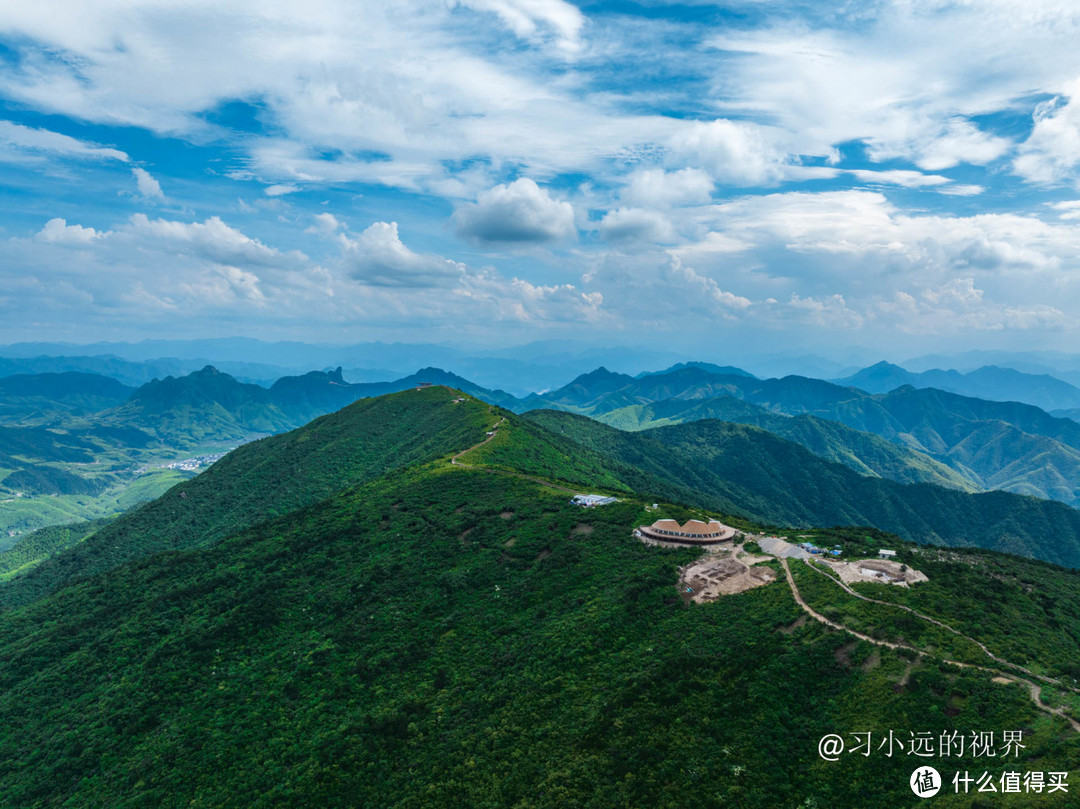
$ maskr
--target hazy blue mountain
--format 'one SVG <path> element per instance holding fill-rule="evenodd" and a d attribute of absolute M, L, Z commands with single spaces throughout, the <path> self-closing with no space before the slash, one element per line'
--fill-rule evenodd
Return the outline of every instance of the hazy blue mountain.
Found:
<path fill-rule="evenodd" d="M 917 373 L 910 372 L 899 366 L 882 362 L 841 379 L 832 380 L 837 384 L 856 387 L 872 393 L 885 393 L 903 385 L 911 385 L 917 388 L 935 388 L 972 397 L 1000 401 L 1016 401 L 1034 405 L 1048 411 L 1064 409 L 1080 408 L 1080 388 L 1046 374 L 1031 374 L 1009 368 L 986 366 L 964 373 L 953 370 L 932 369 Z"/>
<path fill-rule="evenodd" d="M 589 415 L 595 415 L 631 405 L 648 403 L 670 398 L 701 399 L 724 395 L 738 395 L 747 382 L 758 382 L 755 378 L 743 372 L 739 374 L 715 374 L 704 368 L 694 365 L 667 372 L 636 377 L 612 372 L 603 367 L 577 378 L 557 390 L 525 398 L 518 407 L 521 411 L 551 407 Z"/>
<path fill-rule="evenodd" d="M 687 368 L 697 368 L 718 375 L 731 375 L 753 377 L 755 376 L 740 368 L 733 366 L 721 366 L 714 363 L 694 361 L 677 363 L 661 371 L 652 371 L 642 372 L 636 375 L 639 378 L 648 376 L 668 374 L 674 372 Z"/>
<path fill-rule="evenodd" d="M 128 386 L 136 387 L 158 378 L 185 375 L 211 364 L 243 381 L 266 385 L 296 369 L 282 366 L 244 361 L 211 361 L 205 358 L 160 357 L 144 360 L 134 361 L 111 355 L 87 356 L 60 356 L 0 357 L 0 378 L 18 374 L 33 374 L 78 372 L 108 376 Z"/>
<path fill-rule="evenodd" d="M 128 369 L 123 377 L 98 365 L 91 367 L 28 367 L 20 364 L 15 372 L 86 370 L 115 376 L 128 384 L 142 384 L 155 377 L 179 376 L 210 364 L 242 380 L 268 384 L 278 377 L 313 369 L 345 368 L 345 377 L 357 381 L 383 381 L 363 377 L 374 370 L 440 367 L 490 389 L 501 388 L 521 396 L 563 385 L 567 379 L 604 363 L 622 372 L 637 373 L 643 369 L 669 366 L 683 358 L 671 351 L 621 346 L 599 346 L 591 342 L 568 340 L 548 340 L 507 347 L 390 343 L 380 341 L 340 345 L 286 341 L 271 342 L 245 338 L 212 338 L 195 340 L 148 340 L 135 343 L 99 343 L 79 346 L 63 343 L 23 343 L 0 347 L 0 357 L 9 357 L 13 363 L 44 355 L 111 355 L 114 362 L 157 363 L 156 372 L 140 377 L 138 369 Z M 385 380 L 401 377 L 402 373 L 391 373 Z M 174 358 L 167 367 L 161 357 Z"/>

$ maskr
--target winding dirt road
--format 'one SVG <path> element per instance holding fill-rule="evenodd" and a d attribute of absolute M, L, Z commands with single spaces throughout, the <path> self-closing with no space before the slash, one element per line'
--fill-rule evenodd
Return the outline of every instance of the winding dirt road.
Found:
<path fill-rule="evenodd" d="M 913 652 L 919 657 L 927 657 L 954 666 L 979 670 L 995 675 L 998 679 L 1022 684 L 1027 686 L 1032 701 L 1040 711 L 1064 719 L 1076 732 L 1080 733 L 1080 723 L 1065 713 L 1064 708 L 1052 708 L 1041 700 L 1041 687 L 1038 683 L 1030 681 L 1011 673 L 988 667 L 970 664 L 934 655 L 911 646 L 877 639 L 855 631 L 828 619 L 808 606 L 799 592 L 795 583 L 786 558 L 779 558 L 796 603 L 813 619 L 829 627 L 848 634 L 875 645 L 893 649 L 902 649 Z M 923 616 L 911 609 L 904 607 L 908 611 L 937 625 L 942 626 L 969 640 L 971 639 L 933 619 Z M 864 599 L 892 606 L 902 606 L 877 601 L 873 599 Z M 1033 675 L 1057 685 L 1057 681 Z M 1003 661 L 1009 666 L 1020 667 Z M 858 593 L 851 593 L 863 599 Z"/>

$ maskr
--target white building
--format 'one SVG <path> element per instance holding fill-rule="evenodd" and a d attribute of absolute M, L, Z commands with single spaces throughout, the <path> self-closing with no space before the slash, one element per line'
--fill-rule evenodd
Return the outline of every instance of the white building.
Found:
<path fill-rule="evenodd" d="M 591 507 L 600 506 L 616 502 L 618 502 L 617 498 L 593 494 L 578 494 L 573 497 L 572 502 L 576 505 L 586 507 Z"/>

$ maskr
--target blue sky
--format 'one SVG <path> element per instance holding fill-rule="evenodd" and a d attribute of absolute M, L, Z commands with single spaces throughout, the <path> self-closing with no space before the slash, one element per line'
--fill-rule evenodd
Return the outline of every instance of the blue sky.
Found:
<path fill-rule="evenodd" d="M 858 345 L 892 355 L 973 347 L 1072 349 L 1080 312 L 1080 67 L 1075 58 L 1080 6 L 1048 0 L 809 2 L 568 3 L 563 0 L 401 0 L 396 3 L 99 0 L 5 4 L 0 16 L 0 340 L 128 340 L 232 335 L 333 342 L 384 340 L 511 344 L 570 337 L 729 354 L 740 347 L 829 351 Z"/>

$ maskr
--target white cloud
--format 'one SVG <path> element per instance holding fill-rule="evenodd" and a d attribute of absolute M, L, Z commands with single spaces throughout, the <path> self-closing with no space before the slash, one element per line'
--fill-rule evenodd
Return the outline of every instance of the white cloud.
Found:
<path fill-rule="evenodd" d="M 704 306 L 707 312 L 727 317 L 736 312 L 747 309 L 751 304 L 749 299 L 721 289 L 714 279 L 700 274 L 692 268 L 684 265 L 678 256 L 672 256 L 668 265 L 667 279 L 676 285 L 687 288 L 690 292 L 688 306 L 694 309 Z"/>
<path fill-rule="evenodd" d="M 787 254 L 817 254 L 826 259 L 816 270 L 838 275 L 865 274 L 865 261 L 874 258 L 892 270 L 922 268 L 945 272 L 968 267 L 990 270 L 1056 269 L 1072 256 L 1071 242 L 1079 235 L 1073 229 L 1046 223 L 1034 217 L 1011 214 L 985 214 L 967 217 L 903 213 L 878 192 L 854 191 L 815 193 L 796 192 L 750 197 L 713 207 L 713 221 L 723 226 L 713 230 L 761 250 L 781 250 Z M 814 269 L 804 264 L 803 273 Z"/>
<path fill-rule="evenodd" d="M 675 171 L 665 171 L 661 169 L 645 169 L 634 172 L 620 194 L 621 199 L 631 205 L 654 208 L 691 203 L 699 203 L 708 201 L 714 188 L 714 181 L 707 173 L 699 169 L 686 168 Z"/>
<path fill-rule="evenodd" d="M 92 228 L 80 226 L 76 224 L 67 225 L 66 220 L 62 218 L 54 218 L 49 220 L 37 235 L 38 240 L 54 244 L 73 246 L 87 245 L 100 238 L 103 234 Z"/>
<path fill-rule="evenodd" d="M 821 297 L 808 296 L 803 297 L 793 292 L 786 305 L 777 307 L 781 321 L 794 322 L 832 329 L 853 329 L 862 326 L 865 321 L 864 317 L 850 308 L 843 295 L 838 293 Z"/>
<path fill-rule="evenodd" d="M 400 239 L 396 222 L 375 222 L 354 239 L 342 234 L 339 238 L 347 264 L 348 273 L 353 278 L 367 284 L 390 287 L 425 287 L 450 285 L 460 280 L 465 271 L 465 265 L 435 256 L 418 254 L 404 245 Z"/>
<path fill-rule="evenodd" d="M 971 121 L 960 118 L 944 119 L 913 117 L 899 121 L 879 136 L 869 139 L 869 157 L 878 162 L 897 159 L 912 160 L 919 168 L 930 171 L 937 171 L 953 167 L 961 163 L 985 165 L 1004 155 L 1012 146 L 1008 139 L 991 135 L 980 130 Z"/>
<path fill-rule="evenodd" d="M 1040 304 L 1004 304 L 986 299 L 984 290 L 977 288 L 972 277 L 961 277 L 949 281 L 935 288 L 926 288 L 914 292 L 898 291 L 889 299 L 879 301 L 874 308 L 874 316 L 901 331 L 913 334 L 927 333 L 938 334 L 961 333 L 968 331 L 989 331 L 1057 328 L 1075 322 L 1075 318 L 1069 318 L 1058 308 Z"/>
<path fill-rule="evenodd" d="M 1076 170 L 1080 162 L 1080 78 L 1066 86 L 1064 95 L 1068 98 L 1056 97 L 1039 105 L 1034 112 L 1034 124 L 1031 134 L 1019 148 L 1019 153 L 1012 163 L 1014 172 L 1031 182 L 1046 185 L 1052 185 L 1078 179 Z"/>
<path fill-rule="evenodd" d="M 889 184 L 912 188 L 944 185 L 951 182 L 949 178 L 939 175 L 928 175 L 921 172 L 908 170 L 856 170 L 847 170 L 847 172 L 863 182 L 871 184 Z"/>
<path fill-rule="evenodd" d="M 517 36 L 527 39 L 536 39 L 544 28 L 555 33 L 564 47 L 574 51 L 578 46 L 580 32 L 586 19 L 577 7 L 563 0 L 451 0 L 451 6 L 459 5 L 496 14 Z"/>
<path fill-rule="evenodd" d="M 117 234 L 142 241 L 151 241 L 175 252 L 221 265 L 286 269 L 299 269 L 309 264 L 307 257 L 298 251 L 282 252 L 263 243 L 226 224 L 217 215 L 202 222 L 184 222 L 162 219 L 151 220 L 144 214 L 134 214 L 128 225 L 117 230 Z"/>
<path fill-rule="evenodd" d="M 576 234 L 573 206 L 568 202 L 554 199 L 547 190 L 541 188 L 530 178 L 521 178 L 511 183 L 499 185 L 480 194 L 475 204 L 467 204 L 455 210 L 454 218 L 460 235 L 481 243 L 549 243 L 571 238 Z"/>
<path fill-rule="evenodd" d="M 402 317 L 425 318 L 462 325 L 468 320 L 532 323 L 593 321 L 598 318 L 603 296 L 598 292 L 583 292 L 568 284 L 541 285 L 517 278 L 506 279 L 493 269 L 474 270 L 462 263 L 438 256 L 416 253 L 401 241 L 397 223 L 375 222 L 355 238 L 341 233 L 337 238 L 347 274 L 390 310 L 399 310 Z"/>
<path fill-rule="evenodd" d="M 53 219 L 31 238 L 5 241 L 5 262 L 0 265 L 0 306 L 5 307 L 5 326 L 52 323 L 59 335 L 76 322 L 80 329 L 114 327 L 117 322 L 159 333 L 161 329 L 216 328 L 224 322 L 242 322 L 271 336 L 293 327 L 308 335 L 312 328 L 416 329 L 415 335 L 485 333 L 494 322 L 509 330 L 559 328 L 568 323 L 591 324 L 604 318 L 602 294 L 565 283 L 542 284 L 516 277 L 507 278 L 491 268 L 475 270 L 455 261 L 415 252 L 402 243 L 394 223 L 377 223 L 353 237 L 335 218 L 318 220 L 335 238 L 322 242 L 341 251 L 328 270 L 299 252 L 278 250 L 212 217 L 204 222 L 183 222 L 138 216 L 105 232 Z M 72 261 L 68 252 L 72 246 L 80 247 L 79 261 Z M 39 277 L 48 278 L 49 295 L 44 295 Z"/>
<path fill-rule="evenodd" d="M 164 194 L 158 181 L 144 169 L 137 167 L 133 167 L 132 172 L 135 178 L 139 193 L 145 198 L 150 199 L 164 199 Z"/>
<path fill-rule="evenodd" d="M 597 228 L 604 238 L 611 241 L 646 241 L 656 243 L 672 242 L 676 238 L 671 224 L 663 214 L 638 208 L 620 208 L 608 212 L 598 224 Z"/>
<path fill-rule="evenodd" d="M 670 140 L 670 160 L 705 171 L 719 183 L 738 186 L 765 185 L 776 183 L 783 177 L 788 154 L 779 145 L 780 133 L 770 128 L 740 121 L 718 119 L 707 123 L 694 122 L 685 127 Z"/>
<path fill-rule="evenodd" d="M 127 162 L 129 158 L 127 154 L 119 150 L 102 146 L 45 129 L 28 127 L 9 121 L 0 121 L 0 160 L 7 162 L 32 162 L 52 158 L 69 158 L 82 160 Z"/>
<path fill-rule="evenodd" d="M 342 223 L 331 213 L 325 212 L 312 216 L 313 224 L 305 230 L 306 233 L 323 234 L 333 233 L 342 227 Z"/>
<path fill-rule="evenodd" d="M 979 195 L 985 192 L 985 187 L 977 184 L 952 184 L 936 189 L 938 193 L 951 196 L 974 196 Z"/>
<path fill-rule="evenodd" d="M 274 184 L 269 186 L 264 189 L 264 193 L 268 196 L 273 197 L 281 196 L 297 192 L 301 190 L 299 186 L 295 184 L 288 183 L 286 184 Z"/>

